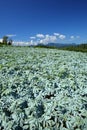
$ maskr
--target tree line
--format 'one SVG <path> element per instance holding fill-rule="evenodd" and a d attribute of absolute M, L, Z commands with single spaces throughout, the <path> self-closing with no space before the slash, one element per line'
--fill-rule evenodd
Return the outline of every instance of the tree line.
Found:
<path fill-rule="evenodd" d="M 38 48 L 43 48 L 56 49 L 63 50 L 72 51 L 83 52 L 87 52 L 87 43 L 83 43 L 81 44 L 73 46 L 75 45 L 72 46 L 64 47 L 59 48 L 55 46 L 51 46 L 41 45 L 40 46 L 38 45 L 34 47 Z"/>
<path fill-rule="evenodd" d="M 64 50 L 73 51 L 83 52 L 87 52 L 87 43 L 82 43 L 84 44 L 80 44 L 75 46 L 64 47 L 60 49 Z"/>

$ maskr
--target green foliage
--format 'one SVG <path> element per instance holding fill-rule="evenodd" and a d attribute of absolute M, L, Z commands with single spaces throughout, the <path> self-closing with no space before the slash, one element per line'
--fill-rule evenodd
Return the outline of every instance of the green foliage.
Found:
<path fill-rule="evenodd" d="M 8 39 L 10 38 L 7 36 L 3 36 L 3 39 L 1 43 L 0 41 L 0 47 L 7 45 L 5 46 L 9 45 L 12 45 L 12 39 Z"/>
<path fill-rule="evenodd" d="M 39 48 L 19 47 L 12 47 L 7 45 L 0 48 L 0 130 L 12 130 L 10 129 L 17 130 L 87 130 L 87 75 L 87 53 L 81 53 L 65 51 L 54 49 Z"/>
<path fill-rule="evenodd" d="M 6 44 L 7 44 L 8 40 L 8 36 L 3 36 L 3 43 Z"/>
<path fill-rule="evenodd" d="M 82 44 L 74 46 L 62 47 L 60 48 L 53 46 L 39 45 L 35 46 L 35 48 L 42 48 L 55 49 L 65 50 L 72 51 L 85 52 L 87 52 L 87 44 L 85 43 L 86 44 Z"/>
<path fill-rule="evenodd" d="M 76 51 L 80 52 L 78 51 L 83 52 L 87 52 L 87 44 L 85 43 L 86 44 L 82 44 L 75 46 L 71 46 L 62 48 L 60 49 L 71 51 Z"/>
<path fill-rule="evenodd" d="M 9 39 L 8 44 L 8 45 L 12 45 L 12 39 Z"/>
<path fill-rule="evenodd" d="M 53 49 L 57 49 L 57 47 L 53 46 L 42 45 L 38 45 L 34 47 L 37 48 L 46 48 Z"/>
<path fill-rule="evenodd" d="M 5 46 L 7 45 L 5 43 L 1 43 L 0 41 L 0 47 Z"/>

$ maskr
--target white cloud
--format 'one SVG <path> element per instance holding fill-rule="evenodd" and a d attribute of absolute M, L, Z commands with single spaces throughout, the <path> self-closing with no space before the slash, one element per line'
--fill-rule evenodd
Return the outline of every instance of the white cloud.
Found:
<path fill-rule="evenodd" d="M 37 34 L 36 37 L 39 38 L 44 38 L 44 35 L 42 34 Z"/>
<path fill-rule="evenodd" d="M 56 33 L 54 33 L 54 37 L 55 36 L 60 39 L 62 40 L 66 38 L 66 36 L 62 34 Z"/>
<path fill-rule="evenodd" d="M 30 39 L 35 39 L 37 37 L 30 37 Z"/>
<path fill-rule="evenodd" d="M 59 39 L 63 40 L 64 38 L 65 40 L 66 36 L 61 34 L 60 36 L 59 34 Z"/>
<path fill-rule="evenodd" d="M 35 44 L 35 43 L 38 44 L 38 43 L 45 44 L 55 42 L 57 42 L 58 39 L 61 39 L 62 40 L 66 38 L 66 36 L 58 33 L 54 33 L 53 35 L 45 34 L 47 35 L 39 34 L 36 35 L 37 39 L 33 41 L 33 43 L 31 41 L 31 44 Z M 33 40 L 33 39 L 32 38 L 32 40 Z"/>
<path fill-rule="evenodd" d="M 30 42 L 22 41 L 13 41 L 12 45 L 17 46 L 24 46 L 37 45 L 38 43 L 39 42 L 32 40 L 28 41 Z"/>
<path fill-rule="evenodd" d="M 71 39 L 74 39 L 76 37 L 74 36 L 70 36 Z"/>
<path fill-rule="evenodd" d="M 54 33 L 55 36 L 59 36 L 61 34 L 57 33 Z"/>
<path fill-rule="evenodd" d="M 79 37 L 81 36 L 76 36 L 77 39 L 81 38 Z"/>
<path fill-rule="evenodd" d="M 5 36 L 11 37 L 15 37 L 17 35 L 15 34 L 9 34 Z"/>
<path fill-rule="evenodd" d="M 13 41 L 12 45 L 19 46 L 28 46 L 29 44 L 29 42 L 21 41 Z"/>
<path fill-rule="evenodd" d="M 32 36 L 30 37 L 30 41 L 29 42 L 21 41 L 13 42 L 13 45 L 22 46 L 36 45 L 40 44 L 38 43 L 42 44 L 55 43 L 66 38 L 66 36 L 62 34 L 57 33 L 53 33 L 53 35 L 45 34 L 47 35 L 40 34 L 36 34 L 36 36 Z"/>
<path fill-rule="evenodd" d="M 72 36 L 74 35 L 70 36 L 70 39 L 73 39 L 71 40 L 75 39 L 79 39 L 81 37 L 79 36 Z"/>
<path fill-rule="evenodd" d="M 29 45 L 33 45 L 34 43 L 34 41 L 32 39 L 29 43 L 31 44 Z"/>
<path fill-rule="evenodd" d="M 38 44 L 37 41 L 35 41 L 31 40 L 29 43 L 29 45 L 37 45 Z"/>
<path fill-rule="evenodd" d="M 45 38 L 40 40 L 40 43 L 46 44 L 51 42 L 55 42 L 57 40 L 56 36 L 52 35 L 47 35 L 49 34 L 45 35 Z"/>
<path fill-rule="evenodd" d="M 4 39 L 0 39 L 0 42 L 4 41 L 2 40 Z"/>

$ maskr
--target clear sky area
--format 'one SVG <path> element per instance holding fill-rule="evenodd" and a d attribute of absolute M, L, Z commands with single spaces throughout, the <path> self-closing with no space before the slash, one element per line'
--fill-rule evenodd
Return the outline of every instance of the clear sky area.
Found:
<path fill-rule="evenodd" d="M 28 42 L 34 44 L 38 42 L 41 43 L 55 42 L 58 43 L 80 43 L 87 42 L 87 0 L 0 0 L 0 41 L 4 35 L 6 35 L 10 37 L 16 42 Z"/>

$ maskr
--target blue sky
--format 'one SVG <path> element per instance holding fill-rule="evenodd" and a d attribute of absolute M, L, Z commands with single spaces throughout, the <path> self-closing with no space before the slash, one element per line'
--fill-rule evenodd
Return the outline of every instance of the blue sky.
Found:
<path fill-rule="evenodd" d="M 70 43 L 74 42 L 76 43 L 87 42 L 87 0 L 0 0 L 0 39 L 5 35 L 7 35 L 17 42 L 17 41 L 21 43 L 24 42 L 34 44 L 38 42 L 42 43 L 53 42 Z"/>

